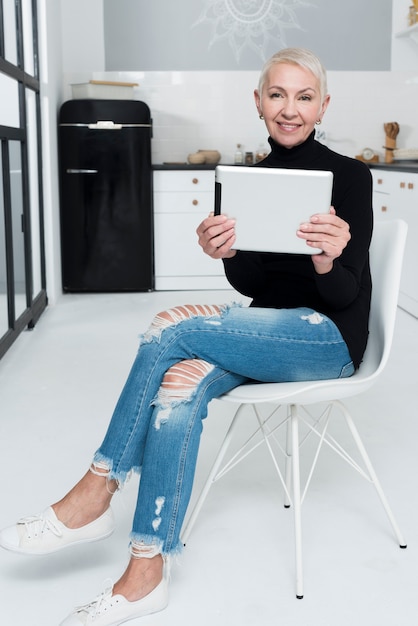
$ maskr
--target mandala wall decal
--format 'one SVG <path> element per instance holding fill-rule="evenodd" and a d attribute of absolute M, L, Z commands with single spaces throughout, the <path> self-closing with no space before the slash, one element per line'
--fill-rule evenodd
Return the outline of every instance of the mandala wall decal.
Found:
<path fill-rule="evenodd" d="M 277 47 L 286 47 L 285 31 L 291 29 L 301 29 L 296 16 L 296 9 L 313 5 L 305 0 L 204 0 L 205 7 L 198 19 L 191 27 L 210 22 L 212 29 L 212 33 L 209 45 L 209 49 L 221 40 L 227 40 L 238 62 L 245 47 L 251 49 L 259 55 L 264 62 L 269 41 L 274 41 Z"/>

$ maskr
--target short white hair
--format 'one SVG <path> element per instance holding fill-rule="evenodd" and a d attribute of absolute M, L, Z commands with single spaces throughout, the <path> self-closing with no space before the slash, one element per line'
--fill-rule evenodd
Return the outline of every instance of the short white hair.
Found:
<path fill-rule="evenodd" d="M 306 69 L 312 73 L 317 79 L 319 83 L 321 103 L 327 95 L 327 78 L 326 71 L 318 57 L 312 51 L 302 48 L 284 48 L 272 56 L 265 64 L 261 71 L 258 88 L 259 94 L 261 95 L 267 76 L 271 68 L 280 63 L 294 64 Z"/>

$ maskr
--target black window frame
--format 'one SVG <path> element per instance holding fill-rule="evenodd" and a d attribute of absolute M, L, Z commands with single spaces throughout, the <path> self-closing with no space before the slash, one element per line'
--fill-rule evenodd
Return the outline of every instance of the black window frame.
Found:
<path fill-rule="evenodd" d="M 22 0 L 14 0 L 16 25 L 17 65 L 5 59 L 4 14 L 3 8 L 4 0 L 0 0 L 0 72 L 15 81 L 18 86 L 19 110 L 19 128 L 11 127 L 0 124 L 1 173 L 3 181 L 4 216 L 0 215 L 0 219 L 4 219 L 5 232 L 8 330 L 0 337 L 0 358 L 4 355 L 23 330 L 33 328 L 47 305 L 43 199 L 42 172 L 42 142 L 38 39 L 37 0 L 31 0 L 33 56 L 33 74 L 26 72 L 24 65 L 24 38 L 22 12 Z M 11 141 L 20 142 L 20 150 L 22 173 L 22 196 L 23 206 L 22 223 L 26 295 L 26 306 L 24 311 L 16 318 L 12 221 L 9 150 Z M 35 94 L 36 137 L 38 176 L 37 198 L 39 209 L 39 233 L 40 265 L 37 269 L 40 273 L 40 293 L 33 293 L 33 278 L 30 193 L 26 94 L 29 89 Z"/>

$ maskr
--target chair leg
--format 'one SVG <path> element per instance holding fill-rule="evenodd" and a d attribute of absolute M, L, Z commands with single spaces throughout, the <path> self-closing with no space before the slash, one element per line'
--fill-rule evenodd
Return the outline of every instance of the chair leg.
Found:
<path fill-rule="evenodd" d="M 289 496 L 291 488 L 292 472 L 291 466 L 292 460 L 292 438 L 291 421 L 289 418 L 286 425 L 286 445 L 285 464 L 285 468 L 284 472 L 285 476 L 285 482 L 286 488 L 284 491 L 284 508 L 290 508 L 291 504 Z"/>
<path fill-rule="evenodd" d="M 407 546 L 406 542 L 392 512 L 379 480 L 356 427 L 350 414 L 342 402 L 338 401 L 335 401 L 344 416 L 345 420 L 369 474 L 370 479 L 375 488 L 391 524 L 396 537 L 401 548 L 406 548 Z"/>
<path fill-rule="evenodd" d="M 291 415 L 292 460 L 293 503 L 294 509 L 295 548 L 296 566 L 296 596 L 299 600 L 303 598 L 303 575 L 302 550 L 301 506 L 300 479 L 299 440 L 299 420 L 296 405 L 292 404 L 290 407 Z"/>

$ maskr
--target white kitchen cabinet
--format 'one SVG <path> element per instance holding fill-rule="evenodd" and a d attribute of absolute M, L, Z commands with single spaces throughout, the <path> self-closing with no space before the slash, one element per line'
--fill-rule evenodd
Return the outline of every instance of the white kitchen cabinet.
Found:
<path fill-rule="evenodd" d="M 374 183 L 373 200 L 374 215 L 376 220 L 387 220 L 399 218 L 404 219 L 408 225 L 408 233 L 404 259 L 399 298 L 399 306 L 418 318 L 418 249 L 416 244 L 418 236 L 418 173 L 397 170 L 371 169 Z"/>
<path fill-rule="evenodd" d="M 196 228 L 205 217 L 214 209 L 214 170 L 154 170 L 154 230 L 155 252 L 155 290 L 187 290 L 226 289 L 231 288 L 225 277 L 222 260 L 213 260 L 204 253 L 198 244 Z"/>

